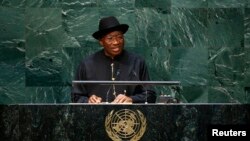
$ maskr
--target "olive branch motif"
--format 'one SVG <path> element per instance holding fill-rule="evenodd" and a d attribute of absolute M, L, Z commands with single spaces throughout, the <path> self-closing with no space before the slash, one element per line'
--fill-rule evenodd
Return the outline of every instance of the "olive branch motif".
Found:
<path fill-rule="evenodd" d="M 122 139 L 120 139 L 118 135 L 113 132 L 112 133 L 111 127 L 111 123 L 113 122 L 111 122 L 114 111 L 113 109 L 106 117 L 105 122 L 106 131 L 109 137 L 114 141 L 122 141 Z M 140 139 L 143 135 L 146 129 L 147 123 L 146 124 L 146 119 L 143 114 L 143 113 L 138 110 L 137 111 L 138 115 L 140 119 L 141 124 L 140 129 L 130 140 L 131 141 L 139 141 Z"/>
<path fill-rule="evenodd" d="M 136 111 L 138 112 L 140 119 L 141 123 L 141 127 L 138 133 L 132 138 L 131 137 L 131 141 L 139 141 L 139 140 L 143 135 L 146 129 L 146 124 L 147 126 L 146 119 L 143 114 L 144 113 L 142 113 L 138 110 Z"/>

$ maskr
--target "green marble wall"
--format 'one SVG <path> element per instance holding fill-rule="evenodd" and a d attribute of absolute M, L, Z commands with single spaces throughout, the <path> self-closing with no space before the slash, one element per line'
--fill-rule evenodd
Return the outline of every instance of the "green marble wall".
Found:
<path fill-rule="evenodd" d="M 100 48 L 96 40 L 92 38 L 91 34 L 96 31 L 100 17 L 112 15 L 117 16 L 121 22 L 129 24 L 130 28 L 126 35 L 126 48 L 145 57 L 148 64 L 152 80 L 181 80 L 181 86 L 177 92 L 167 87 L 157 88 L 157 92 L 179 97 L 183 102 L 192 103 L 250 103 L 250 0 L 155 0 L 72 0 L 0 0 L 0 104 L 35 103 L 65 103 L 70 102 L 70 95 L 71 83 L 77 65 L 82 58 Z"/>

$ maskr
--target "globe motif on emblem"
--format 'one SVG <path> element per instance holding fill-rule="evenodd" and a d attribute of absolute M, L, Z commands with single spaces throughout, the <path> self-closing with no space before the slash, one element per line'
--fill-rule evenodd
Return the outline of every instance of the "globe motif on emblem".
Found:
<path fill-rule="evenodd" d="M 111 139 L 116 140 L 124 140 L 124 139 L 128 140 L 128 139 L 132 140 L 136 140 L 138 139 L 144 134 L 146 126 L 146 120 L 144 116 L 141 112 L 137 110 L 136 112 L 132 110 L 127 109 L 123 109 L 114 113 L 114 110 L 110 112 L 108 116 L 107 115 L 105 123 L 106 129 L 106 131 Z"/>

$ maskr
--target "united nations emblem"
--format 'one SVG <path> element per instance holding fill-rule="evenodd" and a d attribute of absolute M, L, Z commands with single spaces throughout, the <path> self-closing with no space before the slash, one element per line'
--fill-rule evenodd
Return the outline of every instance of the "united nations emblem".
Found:
<path fill-rule="evenodd" d="M 105 121 L 105 125 L 106 131 L 109 137 L 114 141 L 120 141 L 124 140 L 137 141 L 142 137 L 146 129 L 146 119 L 143 114 L 143 113 L 138 110 L 134 111 L 127 109 L 123 109 L 115 112 L 113 109 L 108 115 L 107 114 Z"/>

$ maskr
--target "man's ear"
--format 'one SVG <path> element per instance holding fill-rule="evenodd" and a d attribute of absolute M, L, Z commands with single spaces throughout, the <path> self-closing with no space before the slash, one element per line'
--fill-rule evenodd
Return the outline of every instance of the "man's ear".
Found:
<path fill-rule="evenodd" d="M 103 42 L 100 38 L 99 43 L 102 47 L 103 46 Z"/>

